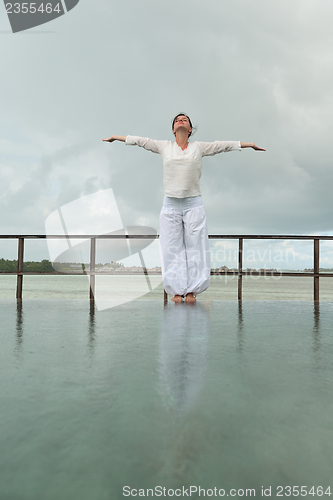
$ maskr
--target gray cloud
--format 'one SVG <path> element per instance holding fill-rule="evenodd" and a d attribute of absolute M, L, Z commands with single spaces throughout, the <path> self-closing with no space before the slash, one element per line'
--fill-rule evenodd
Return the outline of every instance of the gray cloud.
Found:
<path fill-rule="evenodd" d="M 74 10 L 51 23 L 54 32 L 35 37 L 22 34 L 2 36 L 0 47 L 2 70 L 0 101 L 0 174 L 1 232 L 44 232 L 44 219 L 58 206 L 99 189 L 113 187 L 125 225 L 146 224 L 158 228 L 158 218 L 163 196 L 161 159 L 157 155 L 118 143 L 104 144 L 101 139 L 114 134 L 132 134 L 172 140 L 171 118 L 181 110 L 189 113 L 199 128 L 193 139 L 209 141 L 217 139 L 252 141 L 267 148 L 266 154 L 247 150 L 203 159 L 202 191 L 211 233 L 322 233 L 332 231 L 332 214 L 330 139 L 332 127 L 332 31 L 333 7 L 331 2 L 319 0 L 267 2 L 263 0 L 203 1 L 171 1 L 167 4 L 150 0 L 128 3 L 97 2 L 80 2 Z M 0 28 L 6 31 L 6 17 L 3 9 Z"/>

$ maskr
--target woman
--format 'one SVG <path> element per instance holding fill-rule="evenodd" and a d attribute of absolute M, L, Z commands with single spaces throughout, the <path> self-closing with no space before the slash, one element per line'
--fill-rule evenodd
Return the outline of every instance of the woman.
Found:
<path fill-rule="evenodd" d="M 134 136 L 114 136 L 102 140 L 107 142 L 122 141 L 129 145 L 137 145 L 153 152 L 161 154 L 164 167 L 163 175 L 165 196 L 160 216 L 160 245 L 162 257 L 162 269 L 164 289 L 167 293 L 175 295 L 172 300 L 180 303 L 185 296 L 188 303 L 196 300 L 195 296 L 208 288 L 210 279 L 210 254 L 205 211 L 202 202 L 199 181 L 201 176 L 202 156 L 211 156 L 221 152 L 225 152 L 250 147 L 258 151 L 266 151 L 254 144 L 236 141 L 194 142 L 189 144 L 188 140 L 192 133 L 193 128 L 190 118 L 183 113 L 179 113 L 172 122 L 172 130 L 175 137 L 175 142 L 167 141 L 158 141 L 146 138 Z"/>

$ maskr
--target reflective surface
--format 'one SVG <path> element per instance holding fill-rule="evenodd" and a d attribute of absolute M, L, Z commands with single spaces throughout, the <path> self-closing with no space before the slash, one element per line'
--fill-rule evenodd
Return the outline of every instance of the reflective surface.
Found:
<path fill-rule="evenodd" d="M 332 303 L 255 301 L 199 301 L 194 305 L 169 303 L 165 308 L 159 301 L 136 301 L 98 313 L 88 300 L 26 300 L 19 306 L 15 301 L 1 300 L 0 304 L 1 320 L 1 365 L 0 392 L 1 422 L 0 445 L 0 499 L 91 499 L 98 500 L 123 498 L 122 487 L 153 488 L 158 485 L 173 489 L 195 485 L 205 488 L 256 488 L 256 496 L 261 496 L 261 486 L 272 487 L 272 499 L 278 485 L 328 486 L 331 480 L 333 452 L 333 374 Z"/>

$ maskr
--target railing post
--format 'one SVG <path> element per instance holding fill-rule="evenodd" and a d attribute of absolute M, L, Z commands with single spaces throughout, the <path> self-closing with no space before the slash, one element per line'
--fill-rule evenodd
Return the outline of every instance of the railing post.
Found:
<path fill-rule="evenodd" d="M 243 243 L 243 239 L 241 238 L 239 238 L 239 243 L 238 262 L 238 300 L 242 300 L 242 263 Z"/>
<path fill-rule="evenodd" d="M 319 239 L 315 237 L 314 242 L 314 301 L 319 301 Z"/>
<path fill-rule="evenodd" d="M 91 238 L 91 242 L 90 261 L 90 300 L 95 300 L 95 273 L 96 253 L 96 238 Z"/>
<path fill-rule="evenodd" d="M 16 299 L 18 300 L 22 300 L 23 280 L 23 271 L 24 249 L 24 238 L 19 238 L 18 241 L 18 259 L 17 282 Z"/>

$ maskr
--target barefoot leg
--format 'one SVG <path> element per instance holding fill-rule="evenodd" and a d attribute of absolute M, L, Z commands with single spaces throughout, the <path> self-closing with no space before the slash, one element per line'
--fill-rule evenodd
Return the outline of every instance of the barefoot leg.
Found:
<path fill-rule="evenodd" d="M 188 293 L 186 296 L 186 302 L 191 303 L 195 302 L 196 300 L 196 299 L 193 294 L 194 293 Z"/>
<path fill-rule="evenodd" d="M 182 296 L 180 295 L 175 295 L 171 300 L 175 302 L 182 302 Z"/>

